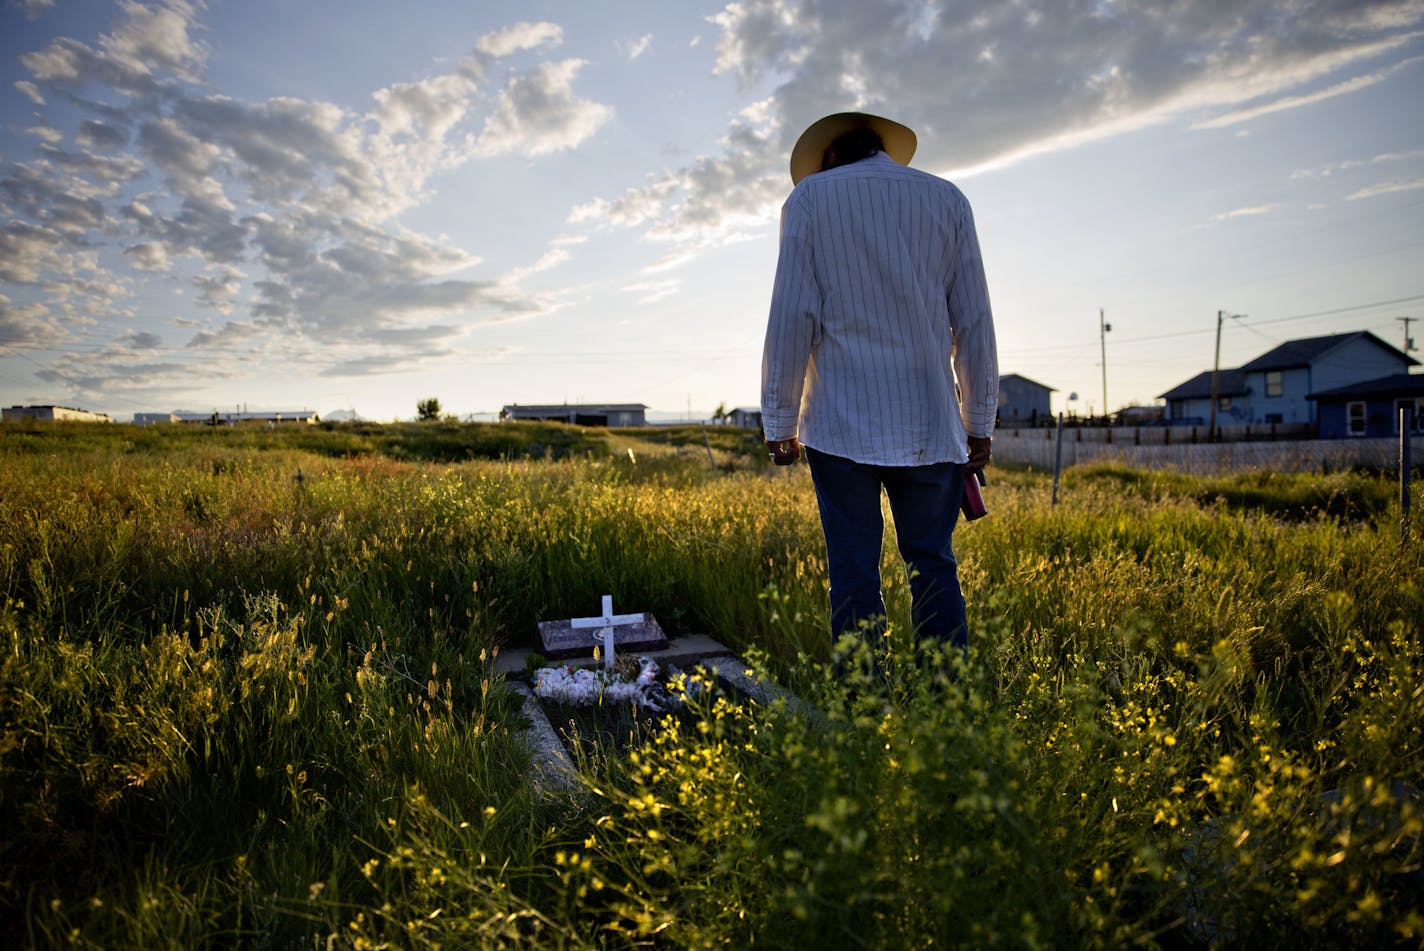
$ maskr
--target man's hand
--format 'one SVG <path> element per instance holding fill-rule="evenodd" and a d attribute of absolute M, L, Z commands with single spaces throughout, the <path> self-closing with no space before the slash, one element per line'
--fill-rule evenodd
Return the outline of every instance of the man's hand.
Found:
<path fill-rule="evenodd" d="M 991 460 L 991 437 L 978 437 L 970 435 L 968 439 L 968 461 L 965 469 L 971 472 L 982 470 Z"/>
<path fill-rule="evenodd" d="M 779 466 L 791 465 L 798 461 L 801 455 L 801 448 L 797 439 L 793 437 L 785 440 L 767 440 L 766 444 L 772 461 Z"/>

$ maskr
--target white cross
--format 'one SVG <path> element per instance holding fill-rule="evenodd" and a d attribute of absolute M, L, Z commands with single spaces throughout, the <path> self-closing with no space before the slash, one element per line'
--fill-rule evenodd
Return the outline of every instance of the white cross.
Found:
<path fill-rule="evenodd" d="M 611 670 L 614 662 L 614 626 L 642 623 L 646 620 L 643 613 L 633 614 L 614 615 L 612 611 L 612 595 L 603 595 L 602 600 L 602 615 L 598 617 L 572 619 L 570 623 L 573 629 L 599 629 L 594 636 L 595 640 L 601 639 L 604 664 L 605 668 Z"/>

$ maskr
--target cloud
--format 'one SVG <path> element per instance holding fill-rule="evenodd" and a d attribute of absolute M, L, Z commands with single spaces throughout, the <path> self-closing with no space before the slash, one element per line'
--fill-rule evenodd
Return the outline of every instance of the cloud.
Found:
<path fill-rule="evenodd" d="M 158 335 L 144 331 L 135 331 L 120 339 L 120 343 L 137 350 L 151 350 L 159 348 L 162 344 L 162 340 Z"/>
<path fill-rule="evenodd" d="M 155 242 L 146 242 L 126 248 L 123 253 L 131 262 L 133 266 L 141 270 L 150 271 L 167 271 L 171 266 L 167 248 L 162 244 Z"/>
<path fill-rule="evenodd" d="M 1383 182 L 1360 189 L 1347 196 L 1347 200 L 1358 200 L 1376 197 L 1381 195 L 1415 190 L 1424 188 L 1424 177 L 1407 181 L 1401 180 Z"/>
<path fill-rule="evenodd" d="M 10 221 L 0 231 L 0 280 L 22 284 L 34 284 L 40 282 L 46 273 L 61 273 L 68 268 L 73 258 L 65 253 L 67 242 L 59 232 L 46 226 L 22 221 Z"/>
<path fill-rule="evenodd" d="M 246 274 L 233 266 L 223 266 L 214 274 L 201 274 L 193 278 L 193 285 L 199 289 L 198 300 L 223 315 L 231 312 L 233 308 L 232 300 L 240 293 Z"/>
<path fill-rule="evenodd" d="M 101 38 L 100 47 L 112 60 L 137 73 L 159 70 L 170 72 L 187 81 L 195 81 L 199 76 L 207 50 L 190 33 L 195 13 L 194 5 L 180 0 L 168 0 L 164 3 L 147 4 L 129 0 L 120 0 L 119 6 L 126 16 L 115 30 Z"/>
<path fill-rule="evenodd" d="M 55 358 L 50 367 L 36 373 L 37 377 L 49 383 L 66 385 L 75 396 L 93 398 L 120 391 L 151 390 L 175 392 L 187 386 L 196 371 L 209 380 L 231 377 L 232 373 L 216 362 L 197 368 L 192 364 L 179 361 L 137 361 L 132 350 L 123 346 L 113 346 L 93 354 L 70 354 Z"/>
<path fill-rule="evenodd" d="M 205 141 L 188 130 L 174 118 L 167 116 L 158 116 L 142 123 L 138 133 L 138 144 L 144 155 L 167 177 L 176 194 L 187 195 L 198 189 L 198 184 L 208 178 L 216 166 L 221 153 L 217 145 Z"/>
<path fill-rule="evenodd" d="M 613 200 L 598 198 L 571 209 L 569 223 L 596 223 L 602 227 L 628 227 L 647 225 L 650 237 L 707 246 L 739 240 L 743 226 L 761 227 L 785 196 L 789 182 L 783 183 L 777 171 L 785 164 L 767 160 L 772 148 L 770 130 L 739 116 L 734 119 L 725 140 L 727 147 L 721 155 L 700 156 L 688 166 L 627 192 Z M 678 261 L 691 259 L 679 254 Z"/>
<path fill-rule="evenodd" d="M 113 330 L 108 346 L 89 346 L 51 362 L 48 379 L 89 398 L 112 390 L 153 394 L 262 367 L 263 372 L 362 374 L 446 357 L 455 337 L 477 322 L 521 319 L 552 312 L 560 301 L 520 290 L 519 281 L 563 263 L 570 251 L 553 245 L 534 265 L 480 280 L 458 273 L 480 265 L 478 255 L 395 224 L 395 217 L 427 199 L 431 176 L 486 156 L 548 154 L 576 147 L 609 120 L 611 109 L 575 93 L 580 59 L 521 66 L 488 95 L 481 88 L 493 59 L 558 46 L 563 31 L 552 23 L 521 23 L 482 37 L 471 55 L 447 72 L 375 90 L 366 115 L 326 102 L 277 97 L 254 103 L 203 88 L 204 47 L 193 3 L 123 1 L 115 24 L 93 44 L 62 36 L 20 59 L 31 75 L 16 87 L 37 106 L 60 100 L 67 116 L 35 125 L 38 141 L 31 160 L 8 163 L 0 177 L 0 282 L 30 287 L 45 300 L 0 311 L 3 339 L 12 345 L 39 345 L 84 326 L 89 341 L 136 315 L 123 303 L 148 276 L 175 272 L 186 258 L 204 265 L 197 275 L 168 283 L 177 306 L 228 318 L 221 327 L 209 327 L 186 312 L 169 315 L 175 326 L 192 328 L 181 360 L 147 360 L 162 347 L 156 338 Z M 110 251 L 135 278 L 127 281 L 98 264 Z M 562 246 L 584 239 L 566 234 Z"/>
<path fill-rule="evenodd" d="M 1207 129 L 1222 128 L 1247 122 L 1268 115 L 1313 104 L 1370 87 L 1383 81 L 1402 69 L 1419 61 L 1421 57 L 1412 57 L 1381 70 L 1334 84 L 1327 88 L 1307 94 L 1283 97 L 1269 102 L 1238 109 L 1216 117 L 1198 122 L 1191 127 L 1195 129 Z M 1403 37 L 1379 43 L 1377 48 L 1382 51 L 1394 48 L 1404 43 Z"/>
<path fill-rule="evenodd" d="M 350 116 L 334 105 L 281 97 L 254 104 L 219 95 L 180 99 L 174 111 L 175 132 L 197 139 L 220 155 L 224 171 L 243 184 L 254 202 L 279 204 L 322 197 L 329 187 L 343 198 L 361 197 L 359 179 L 364 178 L 366 164 L 360 154 L 358 139 L 348 131 Z"/>
<path fill-rule="evenodd" d="M 426 135 L 441 138 L 468 114 L 473 96 L 477 88 L 476 83 L 464 75 L 456 73 L 438 76 L 414 83 L 399 84 L 376 92 L 374 97 L 379 105 L 375 115 L 383 135 Z"/>
<path fill-rule="evenodd" d="M 389 330 L 376 335 L 376 347 L 346 347 L 340 359 L 324 368 L 320 374 L 325 377 L 343 377 L 380 375 L 409 371 L 418 367 L 426 368 L 434 362 L 447 360 L 458 355 L 448 341 L 463 334 L 462 328 L 434 324 Z"/>
<path fill-rule="evenodd" d="M 626 55 L 629 60 L 635 60 L 639 58 L 651 48 L 653 39 L 652 34 L 646 34 L 629 44 Z"/>
<path fill-rule="evenodd" d="M 73 176 L 65 183 L 66 187 L 77 188 L 90 192 L 103 191 L 112 194 L 117 186 L 125 183 L 139 176 L 144 170 L 141 162 L 134 156 L 98 154 L 88 151 L 74 152 L 63 149 L 51 144 L 42 144 L 36 151 L 45 164 L 57 172 Z M 97 183 L 94 189 L 89 189 L 89 182 Z"/>
<path fill-rule="evenodd" d="M 116 150 L 125 146 L 128 142 L 129 134 L 127 130 L 99 121 L 87 119 L 81 121 L 75 141 L 84 149 Z"/>
<path fill-rule="evenodd" d="M 570 220 L 589 222 L 594 210 L 637 209 L 620 223 L 647 228 L 650 236 L 697 242 L 718 233 L 734 239 L 737 219 L 765 214 L 791 188 L 785 160 L 799 132 L 821 115 L 850 108 L 891 115 L 918 131 L 917 167 L 960 174 L 1125 133 L 1176 117 L 1226 112 L 1200 121 L 1203 128 L 1246 123 L 1252 118 L 1364 89 L 1402 66 L 1364 68 L 1415 40 L 1424 24 L 1424 6 L 1414 0 L 1322 0 L 1304 7 L 1293 0 L 1245 0 L 1224 6 L 1215 0 L 1183 0 L 1170 4 L 1116 2 L 1065 4 L 1039 0 L 999 4 L 912 0 L 872 5 L 850 0 L 738 0 L 707 19 L 717 29 L 715 69 L 765 106 L 730 119 L 723 147 L 615 200 L 604 197 L 577 207 Z M 1341 73 L 1348 74 L 1325 90 L 1301 92 L 1311 84 Z"/>
<path fill-rule="evenodd" d="M 1212 221 L 1222 221 L 1240 218 L 1257 216 L 1269 213 L 1277 208 L 1277 204 L 1262 204 L 1243 207 L 1219 214 L 1213 216 Z"/>
<path fill-rule="evenodd" d="M 536 274 L 545 272 L 567 262 L 572 254 L 563 246 L 556 246 L 545 252 L 539 259 L 529 266 L 512 270 L 503 276 L 502 282 L 508 285 L 518 285 L 528 278 Z"/>
<path fill-rule="evenodd" d="M 51 126 L 37 125 L 25 129 L 25 133 L 33 136 L 49 144 L 56 144 L 63 141 L 64 137 L 64 133 L 60 130 Z"/>
<path fill-rule="evenodd" d="M 0 347 L 26 349 L 63 343 L 68 336 L 59 326 L 47 318 L 48 310 L 41 304 L 14 305 L 5 295 L 0 295 Z"/>
<path fill-rule="evenodd" d="M 1383 153 L 1367 159 L 1352 159 L 1330 164 L 1316 169 L 1299 169 L 1292 172 L 1289 177 L 1293 180 L 1327 178 L 1338 173 L 1373 165 L 1417 160 L 1424 157 L 1424 150 L 1412 150 L 1414 151 Z"/>
<path fill-rule="evenodd" d="M 668 200 L 678 187 L 678 179 L 667 177 L 649 185 L 630 189 L 617 199 L 610 200 L 598 198 L 574 207 L 567 218 L 570 223 L 597 223 L 617 227 L 632 227 L 653 220 L 660 214 Z"/>
<path fill-rule="evenodd" d="M 623 290 L 638 297 L 638 304 L 648 304 L 657 302 L 672 296 L 678 292 L 681 286 L 677 280 L 660 280 L 637 282 L 623 286 Z"/>
<path fill-rule="evenodd" d="M 24 80 L 13 83 L 14 87 L 30 99 L 33 104 L 40 106 L 46 105 L 47 101 L 35 83 Z"/>
<path fill-rule="evenodd" d="M 54 5 L 54 0 L 12 0 L 25 11 L 26 16 L 31 20 L 35 20 L 52 9 Z"/>
<path fill-rule="evenodd" d="M 251 321 L 228 321 L 219 328 L 197 332 L 185 345 L 188 350 L 219 349 L 232 349 L 236 344 L 247 343 L 267 336 L 268 332 L 262 325 Z"/>
<path fill-rule="evenodd" d="M 543 65 L 531 72 L 512 78 L 499 95 L 493 114 L 489 116 L 475 144 L 476 153 L 486 157 L 510 154 L 542 155 L 571 149 L 581 144 L 612 118 L 613 109 L 606 105 L 580 98 L 573 92 L 572 82 L 585 60 L 572 59 Z"/>
<path fill-rule="evenodd" d="M 506 57 L 518 52 L 537 48 L 541 46 L 558 46 L 562 41 L 562 27 L 550 22 L 519 22 L 482 37 L 475 43 L 478 51 L 494 57 Z"/>
<path fill-rule="evenodd" d="M 70 37 L 57 37 L 44 49 L 20 55 L 20 61 L 40 83 L 77 92 L 92 83 L 104 84 L 128 95 L 155 95 L 172 87 L 171 81 L 159 79 L 157 73 L 167 73 L 181 81 L 192 82 L 199 78 L 207 49 L 191 35 L 197 9 L 192 4 L 179 0 L 153 4 L 120 0 L 121 18 L 112 31 L 100 37 L 97 49 Z"/>
<path fill-rule="evenodd" d="M 542 308 L 539 302 L 493 280 L 431 280 L 472 265 L 478 259 L 410 231 L 389 232 L 352 222 L 264 218 L 252 222 L 254 242 L 268 275 L 282 275 L 283 279 L 255 281 L 258 298 L 253 314 L 284 326 L 300 326 L 313 333 L 343 332 L 363 337 L 409 320 L 436 313 L 486 309 L 502 315 L 536 313 Z"/>

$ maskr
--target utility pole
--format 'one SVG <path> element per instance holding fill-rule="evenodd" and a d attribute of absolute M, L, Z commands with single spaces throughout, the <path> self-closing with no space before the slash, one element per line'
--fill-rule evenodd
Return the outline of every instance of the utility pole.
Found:
<path fill-rule="evenodd" d="M 1239 319 L 1246 315 L 1228 315 L 1222 310 L 1218 310 L 1216 332 L 1215 355 L 1211 381 L 1211 404 L 1209 422 L 1208 442 L 1216 442 L 1216 419 L 1219 400 L 1219 377 L 1220 349 L 1222 325 L 1225 318 Z"/>
<path fill-rule="evenodd" d="M 1219 396 L 1219 384 L 1218 380 L 1219 372 L 1221 334 L 1224 315 L 1224 311 L 1218 310 L 1216 326 L 1215 347 L 1215 355 L 1211 380 L 1211 390 L 1208 437 L 1209 442 L 1216 442 L 1216 419 Z"/>
<path fill-rule="evenodd" d="M 1106 357 L 1105 342 L 1105 334 L 1111 330 L 1111 325 L 1105 322 L 1104 310 L 1100 308 L 1100 338 L 1103 394 L 1103 405 L 1105 420 L 1109 412 L 1108 406 Z"/>
<path fill-rule="evenodd" d="M 1407 356 L 1410 352 L 1418 349 L 1414 344 L 1413 338 L 1410 335 L 1410 324 L 1419 319 L 1411 317 L 1399 317 L 1394 318 L 1404 324 L 1404 342 L 1403 351 Z"/>

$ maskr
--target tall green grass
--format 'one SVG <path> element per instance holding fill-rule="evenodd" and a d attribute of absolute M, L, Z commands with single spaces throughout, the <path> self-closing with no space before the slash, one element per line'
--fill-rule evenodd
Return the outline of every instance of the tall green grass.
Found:
<path fill-rule="evenodd" d="M 1401 550 L 1390 484 L 1362 474 L 1205 480 L 1102 468 L 1070 471 L 1055 509 L 1044 477 L 1000 472 L 990 487 L 991 518 L 962 527 L 956 538 L 974 633 L 968 656 L 915 655 L 908 629 L 908 591 L 886 540 L 890 636 L 879 646 L 883 676 L 837 673 L 825 635 L 824 554 L 807 473 L 761 467 L 725 433 L 710 465 L 700 432 L 661 446 L 620 431 L 599 448 L 450 463 L 402 451 L 312 449 L 307 431 L 129 444 L 121 426 L 65 444 L 42 431 L 0 433 L 0 636 L 0 927 L 30 944 L 287 946 L 328 940 L 357 946 L 832 945 L 893 947 L 930 944 L 1091 946 L 1420 940 L 1424 692 L 1420 547 Z M 606 592 L 631 610 L 652 610 L 671 633 L 712 633 L 811 701 L 808 709 L 694 691 L 692 718 L 674 719 L 632 757 L 608 748 L 584 761 L 584 789 L 567 799 L 531 789 L 519 713 L 488 666 L 496 649 L 532 642 L 537 620 L 588 613 Z"/>

